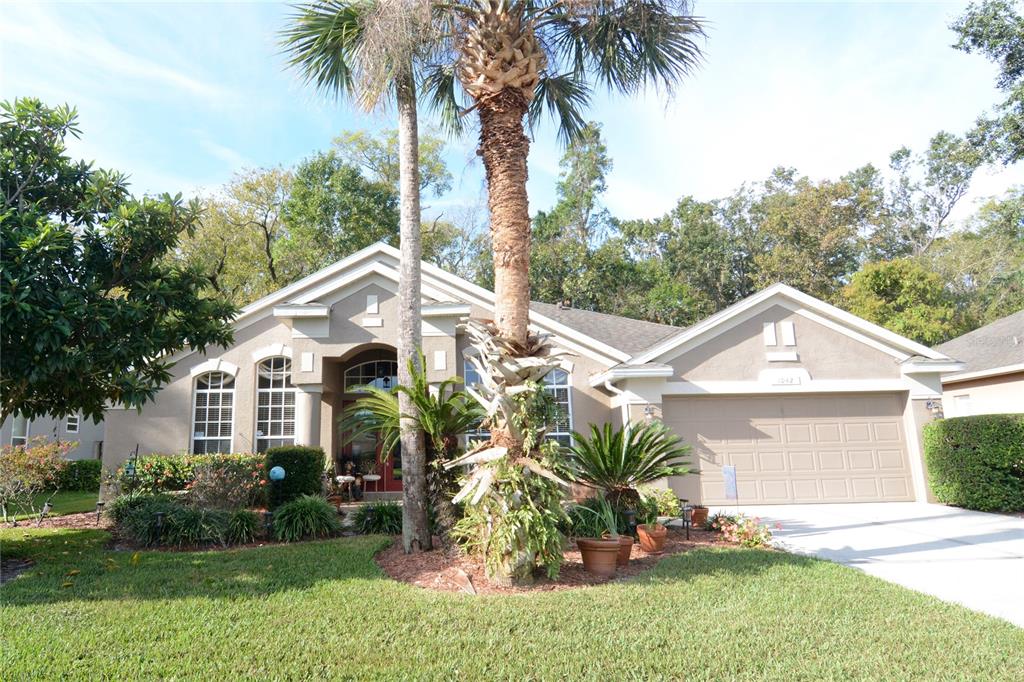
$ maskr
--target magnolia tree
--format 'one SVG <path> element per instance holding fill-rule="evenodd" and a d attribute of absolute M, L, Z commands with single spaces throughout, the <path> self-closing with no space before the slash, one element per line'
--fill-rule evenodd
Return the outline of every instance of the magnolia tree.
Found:
<path fill-rule="evenodd" d="M 60 474 L 68 463 L 65 455 L 77 444 L 72 442 L 52 442 L 40 437 L 31 440 L 27 446 L 8 446 L 0 450 L 0 511 L 3 517 L 3 521 L 7 523 L 10 513 L 34 514 L 39 513 L 35 503 L 38 495 L 48 489 L 53 489 Z"/>

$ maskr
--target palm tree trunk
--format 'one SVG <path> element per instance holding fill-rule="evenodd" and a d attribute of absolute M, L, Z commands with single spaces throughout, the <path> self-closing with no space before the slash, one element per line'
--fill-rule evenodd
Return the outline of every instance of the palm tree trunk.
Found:
<path fill-rule="evenodd" d="M 520 93 L 510 88 L 480 103 L 479 112 L 481 127 L 478 154 L 482 156 L 487 178 L 495 281 L 495 323 L 501 336 L 524 345 L 527 339 L 530 294 L 529 285 L 530 223 L 526 185 L 528 175 L 527 164 L 529 141 L 524 132 L 524 118 L 528 105 Z"/>
<path fill-rule="evenodd" d="M 400 241 L 401 255 L 399 289 L 399 329 L 397 355 L 399 384 L 406 386 L 414 384 L 409 363 L 419 364 L 421 340 L 421 261 L 422 249 L 420 223 L 417 108 L 415 87 L 410 68 L 405 75 L 396 78 L 396 94 L 399 122 L 400 200 Z M 401 420 L 401 443 L 403 498 L 403 546 L 406 552 L 432 549 L 432 543 L 427 514 L 426 463 L 424 436 L 415 418 L 416 406 L 404 392 L 400 392 L 398 398 L 400 415 L 408 415 Z"/>

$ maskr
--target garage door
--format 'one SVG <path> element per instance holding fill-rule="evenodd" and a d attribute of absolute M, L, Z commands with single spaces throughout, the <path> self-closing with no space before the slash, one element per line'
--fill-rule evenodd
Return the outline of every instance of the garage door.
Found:
<path fill-rule="evenodd" d="M 665 400 L 664 419 L 693 449 L 691 460 L 700 467 L 699 483 L 673 480 L 674 487 L 695 492 L 698 485 L 704 504 L 734 503 L 725 499 L 722 465 L 736 466 L 739 503 L 851 502 L 906 501 L 914 500 L 902 419 L 904 396 L 896 394 L 836 394 L 748 397 L 702 397 Z"/>

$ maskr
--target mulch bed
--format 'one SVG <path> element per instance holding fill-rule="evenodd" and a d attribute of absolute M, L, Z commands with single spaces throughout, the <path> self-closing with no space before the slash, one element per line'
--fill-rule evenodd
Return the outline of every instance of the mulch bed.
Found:
<path fill-rule="evenodd" d="M 51 516 L 44 518 L 38 527 L 49 528 L 57 528 L 88 529 L 93 530 L 97 529 L 110 530 L 113 524 L 107 515 L 102 515 L 97 523 L 96 512 L 84 512 L 82 513 L 70 514 L 59 516 Z M 23 519 L 18 522 L 18 527 L 31 528 L 37 527 L 35 519 Z M 2 526 L 10 529 L 14 524 L 8 523 Z"/>
<path fill-rule="evenodd" d="M 408 555 L 404 553 L 400 538 L 376 556 L 376 561 L 383 571 L 392 578 L 421 588 L 444 592 L 461 592 L 473 594 L 524 594 L 572 589 L 603 584 L 637 575 L 650 569 L 664 557 L 702 547 L 727 544 L 718 533 L 691 529 L 689 542 L 683 531 L 672 528 L 668 534 L 663 553 L 659 555 L 646 554 L 638 544 L 634 544 L 629 565 L 618 569 L 614 578 L 601 578 L 586 572 L 583 568 L 580 554 L 574 543 L 565 551 L 565 562 L 556 581 L 549 580 L 541 571 L 537 574 L 533 585 L 512 587 L 493 584 L 486 577 L 483 563 L 474 557 L 464 555 L 455 547 L 444 548 Z"/>

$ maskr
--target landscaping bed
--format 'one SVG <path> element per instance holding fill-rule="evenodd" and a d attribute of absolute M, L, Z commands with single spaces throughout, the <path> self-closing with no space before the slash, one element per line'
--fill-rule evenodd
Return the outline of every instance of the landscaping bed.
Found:
<path fill-rule="evenodd" d="M 515 586 L 499 585 L 487 580 L 483 563 L 478 557 L 466 555 L 456 547 L 441 548 L 437 541 L 433 551 L 410 554 L 404 552 L 400 537 L 375 557 L 376 563 L 390 578 L 421 588 L 443 592 L 460 592 L 476 594 L 524 594 L 571 589 L 603 584 L 635 576 L 649 570 L 666 557 L 699 548 L 726 545 L 720 533 L 710 531 L 691 530 L 689 541 L 682 530 L 670 529 L 663 552 L 659 555 L 645 553 L 639 544 L 634 544 L 628 566 L 620 567 L 613 578 L 600 577 L 584 570 L 580 554 L 574 542 L 564 552 L 565 561 L 556 580 L 551 580 L 541 571 L 537 571 L 533 585 Z"/>

